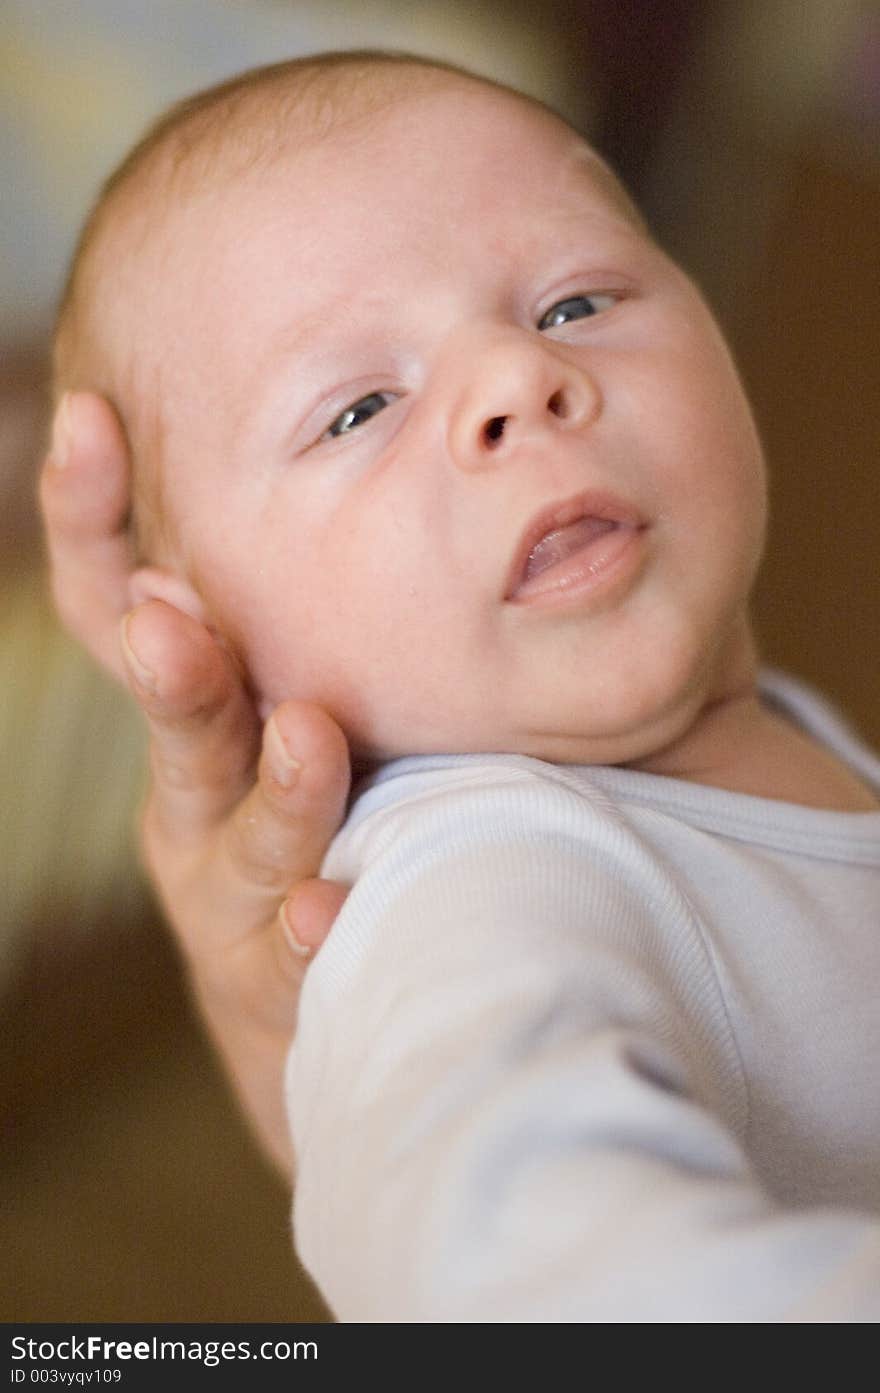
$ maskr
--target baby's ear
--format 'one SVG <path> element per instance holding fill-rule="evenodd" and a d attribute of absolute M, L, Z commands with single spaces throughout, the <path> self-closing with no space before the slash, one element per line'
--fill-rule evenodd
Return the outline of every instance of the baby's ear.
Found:
<path fill-rule="evenodd" d="M 158 599 L 186 613 L 201 623 L 207 623 L 207 612 L 201 597 L 188 581 L 172 572 L 152 567 L 144 567 L 136 570 L 129 576 L 129 599 L 132 607 L 151 599 Z"/>

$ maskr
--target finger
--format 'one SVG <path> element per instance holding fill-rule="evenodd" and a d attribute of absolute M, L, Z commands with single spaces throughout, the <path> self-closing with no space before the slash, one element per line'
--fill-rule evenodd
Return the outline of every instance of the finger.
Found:
<path fill-rule="evenodd" d="M 350 781 L 348 747 L 342 731 L 325 711 L 310 702 L 288 702 L 277 708 L 266 727 L 257 784 L 222 830 L 218 861 L 220 902 L 231 933 L 247 933 L 256 923 L 272 921 L 293 884 L 317 875 L 329 843 L 343 819 Z"/>
<path fill-rule="evenodd" d="M 299 995 L 309 963 L 328 935 L 350 890 L 339 883 L 316 879 L 299 882 L 282 906 L 268 930 L 270 951 L 256 960 L 251 952 L 235 976 L 239 985 L 232 1009 L 242 1004 L 243 979 L 248 973 L 252 993 L 250 1011 L 258 1014 L 266 1025 L 279 1031 L 291 1030 L 295 1022 Z M 260 971 L 254 976 L 253 968 L 258 960 Z"/>
<path fill-rule="evenodd" d="M 127 587 L 132 558 L 127 526 L 130 497 L 130 475 L 127 443 L 120 423 L 108 401 L 92 393 L 66 393 L 55 415 L 51 448 L 41 474 L 39 496 L 45 524 L 54 599 L 63 622 L 105 668 L 121 679 L 123 675 L 116 633 L 118 622 L 127 607 Z"/>
<path fill-rule="evenodd" d="M 299 883 L 284 902 L 268 929 L 267 952 L 255 957 L 251 943 L 227 946 L 233 949 L 220 974 L 228 995 L 230 974 L 236 984 L 227 1008 L 227 1016 L 244 1005 L 253 1019 L 259 1018 L 267 1028 L 289 1032 L 295 1023 L 299 995 L 309 963 L 328 935 L 349 893 L 348 887 L 330 881 L 311 879 Z M 217 954 L 211 968 L 205 971 L 206 979 L 210 979 L 222 957 Z M 234 954 L 240 952 L 241 962 L 237 964 Z"/>
<path fill-rule="evenodd" d="M 349 888 L 336 882 L 319 879 L 304 880 L 295 886 L 279 910 L 279 917 L 282 934 L 287 946 L 299 960 L 307 960 L 318 950 L 328 935 L 349 893 Z"/>
<path fill-rule="evenodd" d="M 233 660 L 200 622 L 157 599 L 138 607 L 125 617 L 121 630 L 121 646 L 130 686 L 148 719 L 153 782 L 145 818 L 145 833 L 166 843 L 193 843 L 215 834 L 251 784 L 259 746 L 259 721 Z"/>

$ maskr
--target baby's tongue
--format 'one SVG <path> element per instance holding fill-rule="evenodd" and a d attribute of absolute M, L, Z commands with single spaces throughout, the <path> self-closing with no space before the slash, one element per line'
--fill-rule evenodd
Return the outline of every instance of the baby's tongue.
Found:
<path fill-rule="evenodd" d="M 527 562 L 524 578 L 527 582 L 572 554 L 588 546 L 597 538 L 616 528 L 617 523 L 612 520 L 593 517 L 585 517 L 572 524 L 549 533 L 532 549 Z"/>

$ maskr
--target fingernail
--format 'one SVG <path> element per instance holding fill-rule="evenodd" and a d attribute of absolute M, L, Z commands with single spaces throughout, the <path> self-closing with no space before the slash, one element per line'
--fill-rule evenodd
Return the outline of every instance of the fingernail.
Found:
<path fill-rule="evenodd" d="M 62 396 L 53 421 L 52 440 L 50 450 L 50 457 L 57 468 L 64 468 L 69 460 L 71 437 L 71 431 L 69 405 L 70 393 L 66 391 Z"/>
<path fill-rule="evenodd" d="M 156 693 L 157 685 L 157 680 L 155 675 L 141 660 L 132 646 L 128 630 L 131 615 L 127 614 L 121 622 L 120 631 L 121 642 L 124 654 L 139 684 L 152 693 Z"/>
<path fill-rule="evenodd" d="M 295 784 L 301 769 L 301 763 L 292 756 L 273 717 L 268 723 L 266 734 L 266 748 L 273 776 L 282 787 L 290 788 Z"/>
<path fill-rule="evenodd" d="M 288 945 L 297 956 L 305 958 L 311 956 L 313 951 L 311 947 L 301 942 L 296 933 L 292 920 L 292 906 L 289 900 L 283 903 L 280 913 L 283 932 Z"/>

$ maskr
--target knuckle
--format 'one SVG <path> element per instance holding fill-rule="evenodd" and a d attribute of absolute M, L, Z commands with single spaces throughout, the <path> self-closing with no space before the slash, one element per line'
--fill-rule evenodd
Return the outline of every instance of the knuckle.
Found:
<path fill-rule="evenodd" d="M 154 739 L 151 758 L 152 771 L 157 783 L 176 792 L 189 792 L 201 784 L 194 770 L 179 754 L 157 744 Z"/>
<path fill-rule="evenodd" d="M 242 819 L 235 819 L 227 826 L 226 847 L 233 865 L 250 883 L 260 888 L 270 889 L 283 888 L 289 883 L 290 875 L 282 849 L 273 843 L 266 835 L 266 829 L 256 816 L 252 815 Z"/>
<path fill-rule="evenodd" d="M 266 807 L 270 816 L 280 823 L 290 823 L 295 819 L 292 803 L 297 793 L 296 787 L 285 786 L 275 776 L 271 768 L 267 768 L 264 760 L 259 768 L 259 796 Z"/>
<path fill-rule="evenodd" d="M 169 920 L 174 924 L 184 914 L 194 886 L 199 886 L 203 904 L 207 904 L 206 845 L 204 838 L 194 842 L 180 834 L 179 829 L 172 829 L 164 825 L 160 808 L 151 796 L 138 819 L 138 849 L 141 865 L 165 907 Z"/>

